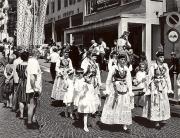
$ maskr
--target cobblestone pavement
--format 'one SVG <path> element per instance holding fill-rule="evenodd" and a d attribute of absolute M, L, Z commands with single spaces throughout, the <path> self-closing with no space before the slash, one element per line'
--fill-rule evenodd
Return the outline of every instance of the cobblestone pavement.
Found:
<path fill-rule="evenodd" d="M 180 135 L 180 119 L 178 115 L 174 114 L 171 119 L 167 121 L 167 123 L 164 127 L 159 130 L 154 129 L 152 124 L 148 121 L 144 119 L 137 116 L 140 112 L 141 108 L 136 108 L 133 112 L 134 117 L 133 118 L 133 123 L 130 127 L 131 133 L 129 134 L 123 132 L 121 126 L 117 125 L 105 125 L 98 123 L 92 128 L 90 126 L 90 131 L 91 132 L 87 133 L 83 131 L 82 121 L 74 121 L 69 118 L 65 118 L 64 115 L 65 107 L 59 102 L 53 102 L 50 98 L 52 86 L 51 82 L 50 74 L 44 71 L 43 76 L 43 90 L 42 95 L 40 99 L 40 103 L 37 109 L 37 114 L 38 121 L 41 126 L 41 130 L 28 130 L 25 128 L 24 121 L 20 120 L 15 117 L 15 113 L 11 112 L 10 109 L 4 108 L 2 104 L 0 104 L 0 138 L 127 138 L 143 138 L 141 137 L 150 138 L 178 138 Z M 99 117 L 93 118 L 93 122 L 99 122 Z"/>

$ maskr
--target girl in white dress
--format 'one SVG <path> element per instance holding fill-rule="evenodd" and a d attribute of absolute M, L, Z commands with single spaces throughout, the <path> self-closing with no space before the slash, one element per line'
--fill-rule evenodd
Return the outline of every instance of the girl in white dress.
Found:
<path fill-rule="evenodd" d="M 75 107 L 73 108 L 77 109 L 79 104 L 80 93 L 83 91 L 83 85 L 82 85 L 84 82 L 85 81 L 83 77 L 83 73 L 84 73 L 83 69 L 80 69 L 76 70 L 76 76 L 74 82 L 74 102 L 73 103 Z M 79 119 L 79 116 L 77 111 L 75 111 L 76 119 Z"/>
<path fill-rule="evenodd" d="M 56 64 L 56 76 L 53 87 L 51 97 L 52 98 L 56 100 L 63 100 L 64 98 L 64 89 L 63 91 L 64 82 L 66 81 L 67 77 L 67 71 L 72 70 L 73 70 L 72 62 L 70 58 L 69 59 L 69 54 L 67 50 L 64 50 L 63 52 L 63 56 L 59 58 Z"/>
<path fill-rule="evenodd" d="M 70 116 L 73 120 L 74 119 L 73 114 L 73 109 L 74 93 L 74 74 L 73 70 L 71 70 L 67 72 L 68 76 L 66 81 L 65 82 L 64 88 L 62 89 L 66 90 L 64 96 L 63 103 L 65 103 L 66 107 L 65 116 L 68 117 L 68 112 L 70 109 Z"/>
<path fill-rule="evenodd" d="M 97 56 L 97 54 L 95 53 L 90 53 L 90 56 L 87 57 L 86 61 L 84 62 L 82 62 L 81 67 L 84 71 L 84 72 L 88 74 L 92 77 L 91 80 L 91 84 L 93 84 L 95 91 L 94 95 L 95 99 L 96 107 L 98 112 L 99 107 L 101 106 L 100 91 L 101 82 L 100 71 L 98 63 L 96 62 Z M 89 54 L 88 52 L 88 56 Z"/>
<path fill-rule="evenodd" d="M 155 122 L 155 126 L 156 128 L 160 128 L 160 123 L 163 123 L 170 118 L 170 106 L 168 97 L 168 93 L 173 93 L 172 89 L 171 88 L 171 83 L 169 75 L 169 69 L 167 64 L 165 63 L 164 62 L 164 53 L 162 52 L 157 52 L 156 54 L 157 58 L 156 63 L 152 63 L 149 69 L 148 78 L 148 89 L 145 95 L 149 96 L 149 100 L 148 98 L 146 102 L 145 100 L 145 105 L 143 109 L 143 114 L 142 116 L 150 120 Z"/>
<path fill-rule="evenodd" d="M 118 64 L 112 68 L 108 74 L 108 75 L 106 83 L 106 92 L 108 96 L 105 102 L 103 109 L 101 118 L 101 122 L 105 124 L 122 124 L 124 130 L 127 130 L 127 125 L 133 124 L 132 123 L 132 117 L 131 110 L 133 107 L 132 99 L 134 95 L 132 92 L 132 81 L 130 72 L 127 66 L 126 65 L 126 55 L 122 54 L 118 56 Z"/>
<path fill-rule="evenodd" d="M 94 114 L 97 110 L 96 104 L 95 101 L 95 95 L 94 97 L 95 90 L 93 84 L 91 83 L 92 81 L 92 76 L 87 73 L 84 76 L 85 81 L 82 83 L 83 89 L 81 92 L 79 97 L 78 110 L 79 113 L 83 113 L 84 115 L 84 130 L 87 132 L 89 132 L 89 130 L 87 126 L 87 121 L 89 113 L 90 114 Z"/>
<path fill-rule="evenodd" d="M 148 74 L 146 70 L 146 63 L 144 62 L 140 62 L 138 71 L 137 72 L 134 80 L 133 81 L 135 87 L 140 90 L 140 92 L 144 94 L 146 92 L 147 88 L 147 74 Z M 144 95 L 140 96 L 138 96 L 138 100 L 136 104 L 139 106 L 143 106 L 144 100 Z"/>

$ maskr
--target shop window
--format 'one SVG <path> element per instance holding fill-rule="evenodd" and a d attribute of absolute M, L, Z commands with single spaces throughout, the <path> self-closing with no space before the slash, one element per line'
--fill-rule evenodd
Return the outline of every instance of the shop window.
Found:
<path fill-rule="evenodd" d="M 55 4 L 54 0 L 52 0 L 51 3 L 52 14 L 53 12 L 54 14 L 55 8 Z"/>
<path fill-rule="evenodd" d="M 58 12 L 61 8 L 61 0 L 58 0 Z"/>
<path fill-rule="evenodd" d="M 75 4 L 76 0 L 69 0 L 69 5 Z"/>
<path fill-rule="evenodd" d="M 68 7 L 68 0 L 64 0 L 64 7 Z"/>

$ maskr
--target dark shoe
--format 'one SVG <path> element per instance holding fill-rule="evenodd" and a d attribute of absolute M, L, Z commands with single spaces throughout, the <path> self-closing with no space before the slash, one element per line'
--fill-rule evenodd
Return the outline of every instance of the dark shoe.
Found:
<path fill-rule="evenodd" d="M 27 129 L 39 129 L 39 128 L 36 124 L 32 123 L 29 124 L 28 122 L 26 125 Z"/>

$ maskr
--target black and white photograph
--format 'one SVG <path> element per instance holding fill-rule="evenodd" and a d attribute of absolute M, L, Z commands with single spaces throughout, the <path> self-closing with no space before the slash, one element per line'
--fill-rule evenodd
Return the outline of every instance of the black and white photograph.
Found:
<path fill-rule="evenodd" d="M 180 0 L 0 0 L 0 138 L 180 138 Z"/>

